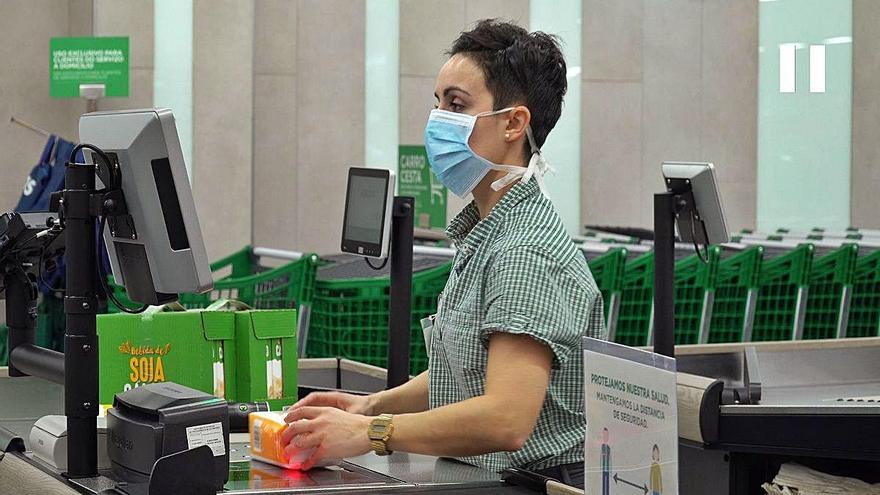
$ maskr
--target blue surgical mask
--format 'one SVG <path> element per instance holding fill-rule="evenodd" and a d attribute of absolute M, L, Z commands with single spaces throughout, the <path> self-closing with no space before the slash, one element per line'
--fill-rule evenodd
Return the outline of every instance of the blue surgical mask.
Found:
<path fill-rule="evenodd" d="M 526 131 L 531 147 L 532 156 L 528 167 L 496 164 L 476 154 L 469 146 L 469 139 L 473 131 L 477 118 L 499 114 L 511 111 L 511 107 L 500 110 L 471 115 L 435 109 L 430 113 L 425 132 L 425 146 L 431 168 L 437 179 L 456 195 L 463 198 L 471 192 L 490 170 L 497 170 L 509 172 L 506 176 L 494 182 L 491 187 L 495 190 L 500 190 L 519 178 L 525 183 L 534 175 L 542 191 L 545 191 L 542 176 L 550 167 L 542 157 L 532 135 L 530 127 Z"/>

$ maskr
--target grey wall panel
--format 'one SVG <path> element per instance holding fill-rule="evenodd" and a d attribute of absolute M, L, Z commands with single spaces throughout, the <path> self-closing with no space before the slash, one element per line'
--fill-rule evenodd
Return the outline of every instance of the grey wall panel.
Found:
<path fill-rule="evenodd" d="M 731 228 L 755 228 L 755 190 L 757 167 L 757 124 L 758 70 L 756 52 L 758 36 L 758 7 L 756 2 L 730 2 L 723 0 L 706 0 L 703 7 L 702 94 L 702 113 L 701 130 L 702 159 L 714 161 L 716 168 Z"/>
<path fill-rule="evenodd" d="M 758 1 L 750 0 L 733 2 L 722 0 L 584 0 L 583 70 L 582 77 L 587 83 L 582 97 L 584 138 L 582 213 L 588 223 L 652 227 L 653 217 L 652 194 L 663 189 L 659 165 L 664 160 L 711 160 L 718 165 L 720 182 L 732 230 L 754 226 L 757 135 L 757 53 Z M 639 174 L 619 169 L 620 163 L 632 160 L 639 153 Z M 635 111 L 640 112 L 638 125 L 632 121 Z M 635 110 L 633 101 L 640 101 L 641 110 Z M 641 87 L 639 99 L 632 92 Z M 622 180 L 612 180 L 622 173 Z"/>
<path fill-rule="evenodd" d="M 582 45 L 581 55 L 582 61 L 582 78 L 592 80 L 619 80 L 630 81 L 641 80 L 642 73 L 643 25 L 644 5 L 642 0 L 584 0 L 582 4 L 583 20 Z"/>
<path fill-rule="evenodd" d="M 254 58 L 254 74 L 294 74 L 296 66 L 296 42 L 297 10 L 298 2 L 294 0 L 258 0 L 255 5 Z"/>
<path fill-rule="evenodd" d="M 424 141 L 424 131 L 429 113 L 437 101 L 434 97 L 435 77 L 422 77 L 404 76 L 400 78 L 399 103 L 400 143 L 406 145 L 422 145 Z"/>
<path fill-rule="evenodd" d="M 642 170 L 641 128 L 642 110 L 642 83 L 624 82 L 587 82 L 582 82 L 582 147 L 583 167 L 581 177 L 582 210 L 581 215 L 584 224 L 629 225 L 634 217 L 639 219 L 643 201 L 639 194 Z"/>
<path fill-rule="evenodd" d="M 105 98 L 98 101 L 97 108 L 101 110 L 114 110 L 152 107 L 153 97 L 154 37 L 154 4 L 152 0 L 95 0 L 94 9 L 94 32 L 96 36 L 129 36 L 129 96 L 122 98 Z"/>
<path fill-rule="evenodd" d="M 719 186 L 725 215 L 725 219 L 730 230 L 734 232 L 740 231 L 744 228 L 754 228 L 757 210 L 757 206 L 756 197 L 757 193 L 755 181 L 743 182 L 731 182 L 719 181 Z"/>
<path fill-rule="evenodd" d="M 297 127 L 298 131 L 297 174 L 297 207 L 298 243 L 301 251 L 338 252 L 339 248 L 347 170 L 351 166 L 362 166 L 364 162 L 364 66 L 365 6 L 363 1 L 335 0 L 303 0 L 298 15 L 297 65 L 307 77 L 299 77 L 297 85 Z"/>
<path fill-rule="evenodd" d="M 400 75 L 405 76 L 417 76 L 434 77 L 447 58 L 445 54 L 451 43 L 466 26 L 466 0 L 437 0 L 433 1 L 415 0 L 400 0 Z"/>
<path fill-rule="evenodd" d="M 877 143 L 880 135 L 880 66 L 880 38 L 877 28 L 880 23 L 880 3 L 875 0 L 853 0 L 853 43 L 852 134 L 852 177 L 851 222 L 855 227 L 880 229 L 880 193 L 880 147 Z"/>
<path fill-rule="evenodd" d="M 254 58 L 253 198 L 252 221 L 252 245 L 292 250 L 298 250 L 298 219 L 297 170 L 298 142 L 296 121 L 297 97 L 297 34 L 299 2 L 294 0 L 261 0 L 255 3 Z"/>
<path fill-rule="evenodd" d="M 291 75 L 257 75 L 254 80 L 254 152 L 253 245 L 292 250 L 300 249 L 300 240 L 298 228 L 298 209 L 309 207 L 300 203 L 297 193 L 298 169 L 296 91 L 297 79 Z"/>
<path fill-rule="evenodd" d="M 193 7 L 194 28 L 193 51 L 193 190 L 209 258 L 213 260 L 237 250 L 251 241 L 252 169 L 253 52 L 254 1 L 222 0 L 195 0 Z"/>
<path fill-rule="evenodd" d="M 498 18 L 513 22 L 527 29 L 529 28 L 529 0 L 467 0 L 465 14 L 466 24 L 472 24 L 481 19 L 494 18 Z"/>
<path fill-rule="evenodd" d="M 129 36 L 129 46 L 130 68 L 153 68 L 154 32 L 153 24 L 154 16 L 154 0 L 94 0 L 94 28 L 96 36 Z"/>
<path fill-rule="evenodd" d="M 684 160 L 695 161 L 701 158 L 700 145 L 701 123 L 701 13 L 702 3 L 698 0 L 670 0 L 661 2 L 649 1 L 645 3 L 644 28 L 644 81 L 642 134 L 643 138 L 643 166 L 640 196 L 644 199 L 640 225 L 651 226 L 653 221 L 652 194 L 663 189 L 660 166 L 664 160 Z"/>

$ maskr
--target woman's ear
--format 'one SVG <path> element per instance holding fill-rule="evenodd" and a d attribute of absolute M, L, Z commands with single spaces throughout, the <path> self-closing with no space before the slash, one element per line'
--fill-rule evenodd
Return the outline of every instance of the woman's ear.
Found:
<path fill-rule="evenodd" d="M 505 130 L 505 140 L 508 142 L 514 142 L 526 137 L 526 131 L 530 123 L 531 116 L 528 108 L 524 106 L 520 105 L 515 107 L 511 110 L 507 126 Z"/>

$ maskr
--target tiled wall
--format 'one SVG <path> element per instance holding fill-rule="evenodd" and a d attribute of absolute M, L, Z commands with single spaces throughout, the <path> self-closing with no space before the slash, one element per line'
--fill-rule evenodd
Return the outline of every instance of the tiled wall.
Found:
<path fill-rule="evenodd" d="M 129 36 L 129 98 L 106 98 L 98 102 L 98 110 L 108 110 L 148 108 L 153 106 L 153 72 L 154 30 L 153 25 L 154 5 L 152 0 L 94 0 L 94 36 Z"/>
<path fill-rule="evenodd" d="M 733 229 L 754 226 L 757 134 L 757 2 L 714 0 L 583 0 L 582 136 L 582 219 L 586 224 L 652 226 L 653 193 L 663 189 L 659 165 L 665 160 L 713 161 L 716 166 L 729 225 Z"/>
<path fill-rule="evenodd" d="M 364 2 L 345 0 L 259 0 L 255 10 L 256 20 L 254 74 L 254 129 L 253 146 L 254 180 L 252 221 L 254 244 L 298 251 L 329 253 L 339 251 L 344 197 L 348 167 L 364 164 Z"/>
<path fill-rule="evenodd" d="M 253 78 L 254 0 L 196 0 L 193 4 L 193 169 L 192 187 L 209 259 L 217 259 L 248 244 L 251 238 Z"/>

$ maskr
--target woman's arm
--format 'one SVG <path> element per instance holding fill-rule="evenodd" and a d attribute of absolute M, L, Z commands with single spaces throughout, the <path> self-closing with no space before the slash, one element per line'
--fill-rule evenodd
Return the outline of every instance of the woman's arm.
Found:
<path fill-rule="evenodd" d="M 366 414 L 374 416 L 385 413 L 391 414 L 416 413 L 428 410 L 428 371 L 424 371 L 413 379 L 397 387 L 372 394 L 368 397 L 369 412 Z"/>
<path fill-rule="evenodd" d="M 397 387 L 365 396 L 341 392 L 314 392 L 291 406 L 290 412 L 305 407 L 331 407 L 354 414 L 373 416 L 384 413 L 392 414 L 421 412 L 428 409 L 428 372 L 426 371 L 406 383 Z"/>
<path fill-rule="evenodd" d="M 501 451 L 513 451 L 521 449 L 534 429 L 545 399 L 552 362 L 552 353 L 549 348 L 528 336 L 497 332 L 490 337 L 485 393 L 481 396 L 423 412 L 399 414 L 393 420 L 394 430 L 388 445 L 388 449 L 438 456 L 469 456 Z M 304 465 L 306 469 L 322 459 L 336 459 L 361 455 L 371 450 L 367 432 L 373 416 L 347 413 L 336 408 L 304 406 L 292 410 L 286 418 L 290 424 L 283 436 L 284 443 L 291 442 L 287 449 L 296 450 L 317 447 L 315 453 Z M 387 399 L 379 396 L 379 405 L 384 404 Z"/>
<path fill-rule="evenodd" d="M 421 413 L 397 415 L 394 419 L 394 433 L 389 443 L 389 449 L 438 456 L 468 456 L 500 451 L 515 451 L 523 447 L 533 431 L 543 405 L 549 380 L 552 358 L 551 349 L 527 336 L 494 332 L 490 338 L 485 394 L 481 396 Z"/>

